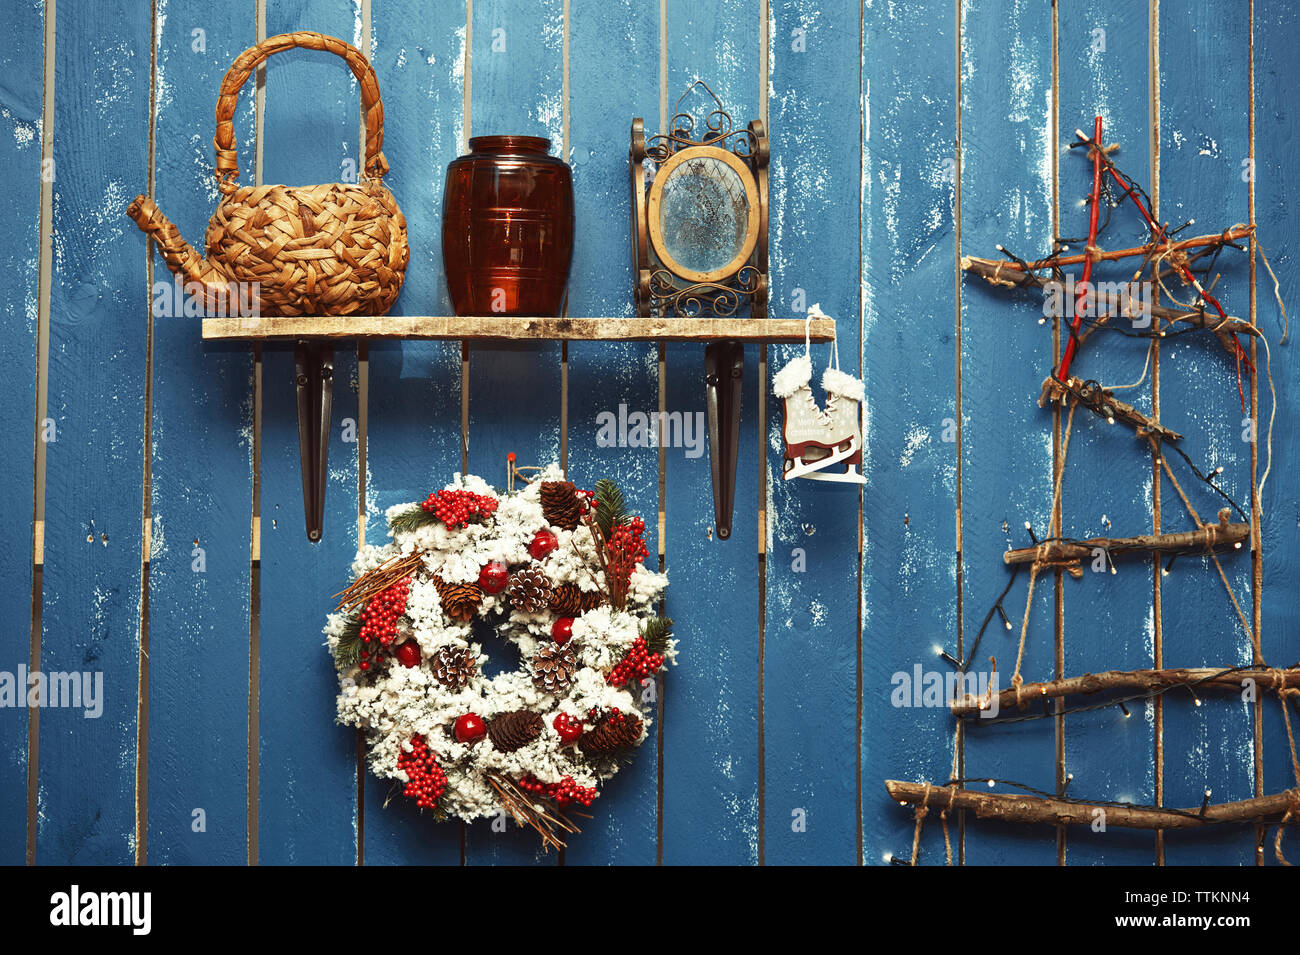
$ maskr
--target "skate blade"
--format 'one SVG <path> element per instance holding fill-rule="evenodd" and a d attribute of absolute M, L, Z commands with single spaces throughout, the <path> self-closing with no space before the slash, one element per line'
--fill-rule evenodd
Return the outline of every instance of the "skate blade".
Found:
<path fill-rule="evenodd" d="M 831 482 L 861 484 L 867 483 L 864 477 L 858 473 L 855 466 L 851 465 L 846 471 L 829 473 L 825 471 L 819 471 L 802 475 L 805 479 Z"/>
<path fill-rule="evenodd" d="M 798 457 L 784 459 L 788 462 L 793 461 L 795 465 L 783 471 L 783 479 L 788 480 L 800 477 L 808 477 L 816 474 L 829 466 L 840 462 L 853 455 L 857 449 L 856 442 L 852 442 L 849 448 L 831 453 L 826 457 L 808 463 Z"/>

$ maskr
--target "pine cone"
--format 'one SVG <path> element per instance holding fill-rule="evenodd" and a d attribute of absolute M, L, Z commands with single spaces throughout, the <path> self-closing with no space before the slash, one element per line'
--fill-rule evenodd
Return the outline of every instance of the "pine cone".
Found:
<path fill-rule="evenodd" d="M 575 617 L 605 602 L 605 596 L 600 591 L 583 591 L 575 584 L 566 582 L 555 588 L 549 603 L 550 611 L 561 617 Z"/>
<path fill-rule="evenodd" d="M 579 739 L 578 746 L 586 756 L 596 756 L 608 754 L 636 746 L 642 731 L 642 721 L 638 718 L 624 714 L 606 716 L 599 725 L 584 733 Z"/>
<path fill-rule="evenodd" d="M 487 723 L 487 732 L 490 740 L 495 749 L 504 752 L 512 752 L 526 745 L 539 737 L 543 730 L 543 719 L 540 714 L 526 710 L 518 710 L 498 715 Z"/>
<path fill-rule="evenodd" d="M 547 608 L 558 617 L 577 617 L 582 611 L 582 593 L 575 584 L 566 582 L 554 589 Z"/>
<path fill-rule="evenodd" d="M 483 592 L 477 583 L 448 583 L 435 575 L 433 582 L 443 609 L 450 618 L 463 622 L 471 620 L 476 613 L 483 597 Z"/>
<path fill-rule="evenodd" d="M 533 658 L 531 662 L 533 683 L 540 690 L 560 694 L 568 691 L 576 671 L 579 667 L 573 648 L 569 645 L 547 644 Z"/>
<path fill-rule="evenodd" d="M 454 692 L 463 688 L 474 675 L 477 667 L 476 661 L 472 651 L 465 647 L 442 646 L 434 653 L 431 662 L 435 679 L 443 686 Z"/>
<path fill-rule="evenodd" d="M 521 569 L 510 576 L 506 593 L 513 608 L 524 613 L 535 613 L 546 609 L 553 591 L 553 585 L 539 564 L 535 562 L 529 566 Z"/>
<path fill-rule="evenodd" d="M 540 499 L 544 517 L 550 525 L 572 531 L 577 527 L 581 519 L 581 504 L 575 485 L 570 481 L 542 482 L 540 493 Z"/>

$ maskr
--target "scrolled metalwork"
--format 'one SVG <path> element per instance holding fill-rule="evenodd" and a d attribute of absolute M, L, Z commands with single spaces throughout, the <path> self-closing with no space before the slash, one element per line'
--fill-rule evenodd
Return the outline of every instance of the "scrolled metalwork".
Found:
<path fill-rule="evenodd" d="M 768 148 L 765 127 L 758 119 L 738 130 L 732 117 L 706 82 L 696 79 L 679 96 L 666 132 L 646 138 L 641 120 L 635 120 L 629 155 L 633 196 L 633 248 L 637 279 L 633 288 L 639 314 L 673 315 L 679 317 L 730 317 L 747 306 L 751 315 L 766 317 L 767 275 L 767 182 Z M 661 248 L 653 237 L 647 198 L 657 173 L 679 152 L 704 146 L 730 154 L 744 164 L 758 194 L 750 196 L 748 206 L 762 235 L 750 255 L 738 255 L 735 262 L 748 261 L 728 276 L 724 267 L 712 274 L 695 273 L 673 262 L 666 268 Z M 692 112 L 685 103 L 697 89 L 713 101 Z"/>
<path fill-rule="evenodd" d="M 652 273 L 649 284 L 653 308 L 659 315 L 670 312 L 677 317 L 692 318 L 709 316 L 723 318 L 733 316 L 759 288 L 762 275 L 757 268 L 748 265 L 743 267 L 727 282 L 695 283 L 683 286 L 678 285 L 675 276 L 666 269 L 658 269 Z"/>
<path fill-rule="evenodd" d="M 748 129 L 736 129 L 733 118 L 713 91 L 703 80 L 696 80 L 684 91 L 675 104 L 675 114 L 669 124 L 669 131 L 650 138 L 647 145 L 647 155 L 657 162 L 662 162 L 679 149 L 701 146 L 714 146 L 731 149 L 738 157 L 752 159 L 758 144 Z M 717 107 L 704 114 L 705 132 L 695 138 L 697 116 L 681 108 L 683 102 L 697 87 L 705 91 Z M 728 140 L 734 140 L 729 147 Z"/>

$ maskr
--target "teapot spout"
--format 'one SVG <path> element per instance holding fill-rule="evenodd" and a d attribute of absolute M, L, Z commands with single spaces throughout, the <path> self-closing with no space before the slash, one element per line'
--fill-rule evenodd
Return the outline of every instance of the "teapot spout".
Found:
<path fill-rule="evenodd" d="M 127 214 L 145 234 L 154 239 L 169 270 L 184 280 L 185 284 L 196 283 L 201 287 L 204 297 L 210 301 L 217 295 L 224 297 L 227 291 L 226 279 L 205 260 L 182 238 L 178 229 L 161 211 L 153 200 L 142 194 L 134 199 L 127 209 Z"/>

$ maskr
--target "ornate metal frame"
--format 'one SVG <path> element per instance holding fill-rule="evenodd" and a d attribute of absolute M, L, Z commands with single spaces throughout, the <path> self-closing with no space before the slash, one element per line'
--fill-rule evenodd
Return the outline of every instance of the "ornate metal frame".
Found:
<path fill-rule="evenodd" d="M 746 304 L 752 317 L 766 318 L 768 290 L 768 179 L 769 147 L 763 122 L 754 119 L 743 129 L 737 129 L 717 96 L 703 80 L 695 80 L 678 99 L 668 132 L 646 139 L 642 118 L 633 119 L 629 155 L 631 195 L 631 233 L 635 271 L 634 296 L 639 316 L 724 317 L 735 315 Z M 713 155 L 739 174 L 751 206 L 745 241 L 740 254 L 723 268 L 699 273 L 684 267 L 663 250 L 657 221 L 653 221 L 663 181 L 659 177 L 687 159 Z M 708 94 L 715 106 L 703 118 L 704 127 L 696 139 L 697 116 L 682 109 L 682 102 L 698 87 Z M 647 188 L 647 164 L 655 182 Z"/>

